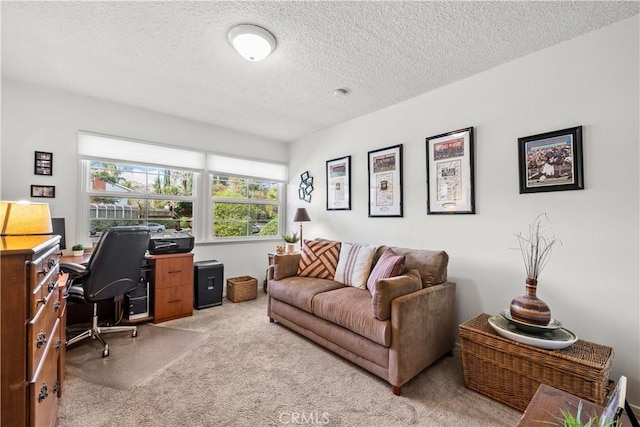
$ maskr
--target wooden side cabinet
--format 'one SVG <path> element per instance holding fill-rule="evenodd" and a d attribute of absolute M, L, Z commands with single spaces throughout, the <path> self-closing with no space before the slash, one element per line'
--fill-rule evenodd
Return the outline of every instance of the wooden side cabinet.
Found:
<path fill-rule="evenodd" d="M 181 253 L 177 254 L 149 255 L 148 259 L 153 271 L 152 277 L 153 299 L 153 322 L 158 323 L 178 318 L 191 316 L 193 312 L 193 253 Z"/>
<path fill-rule="evenodd" d="M 66 319 L 64 284 L 60 289 L 64 276 L 59 276 L 59 236 L 8 236 L 0 238 L 0 256 L 2 260 L 0 287 L 1 320 L 0 397 L 1 407 L 0 426 L 34 426 L 38 427 L 55 426 L 64 366 L 64 326 Z"/>

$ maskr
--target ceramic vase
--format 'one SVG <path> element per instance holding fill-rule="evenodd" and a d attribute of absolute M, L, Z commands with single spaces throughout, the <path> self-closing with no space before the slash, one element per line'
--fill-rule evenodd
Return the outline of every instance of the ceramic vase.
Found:
<path fill-rule="evenodd" d="M 286 248 L 286 252 L 287 254 L 291 254 L 295 252 L 295 243 L 287 243 Z"/>
<path fill-rule="evenodd" d="M 546 326 L 551 319 L 551 313 L 547 304 L 536 296 L 537 284 L 537 279 L 526 278 L 526 294 L 515 298 L 511 301 L 510 308 L 511 317 L 515 320 L 521 322 L 535 325 Z"/>

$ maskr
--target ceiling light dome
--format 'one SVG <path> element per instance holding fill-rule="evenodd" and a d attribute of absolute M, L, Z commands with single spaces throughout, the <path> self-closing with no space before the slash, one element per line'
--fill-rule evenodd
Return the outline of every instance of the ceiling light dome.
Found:
<path fill-rule="evenodd" d="M 273 35 L 263 28 L 252 25 L 245 24 L 236 26 L 229 31 L 228 38 L 233 47 L 238 51 L 238 53 L 246 59 L 252 61 L 260 61 L 269 55 L 276 47 L 276 41 Z"/>

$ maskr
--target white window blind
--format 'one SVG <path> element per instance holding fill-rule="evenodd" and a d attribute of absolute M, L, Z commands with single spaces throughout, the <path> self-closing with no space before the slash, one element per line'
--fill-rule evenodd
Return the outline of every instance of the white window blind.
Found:
<path fill-rule="evenodd" d="M 211 154 L 207 154 L 207 169 L 210 171 L 235 175 L 268 179 L 281 182 L 286 182 L 288 169 L 285 164 L 272 163 L 249 160 Z"/>
<path fill-rule="evenodd" d="M 79 133 L 78 140 L 78 153 L 81 157 L 114 160 L 121 160 L 149 164 L 154 164 L 186 169 L 195 169 L 200 170 L 204 169 L 205 159 L 205 153 L 197 151 L 151 144 L 87 133 Z"/>

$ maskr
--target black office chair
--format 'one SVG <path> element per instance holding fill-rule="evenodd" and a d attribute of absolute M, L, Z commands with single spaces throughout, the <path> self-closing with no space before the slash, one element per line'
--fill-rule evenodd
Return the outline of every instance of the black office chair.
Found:
<path fill-rule="evenodd" d="M 133 337 L 137 336 L 137 326 L 112 326 L 102 327 L 98 326 L 98 316 L 97 301 L 121 299 L 127 293 L 137 287 L 140 280 L 140 270 L 150 239 L 149 228 L 141 226 L 119 226 L 109 228 L 104 231 L 86 266 L 72 263 L 60 263 L 61 272 L 69 273 L 68 284 L 68 300 L 72 302 L 93 304 L 92 327 L 66 341 L 67 346 L 89 337 L 96 339 L 104 346 L 103 356 L 107 357 L 109 353 L 108 345 L 99 334 L 123 331 L 131 331 Z"/>

